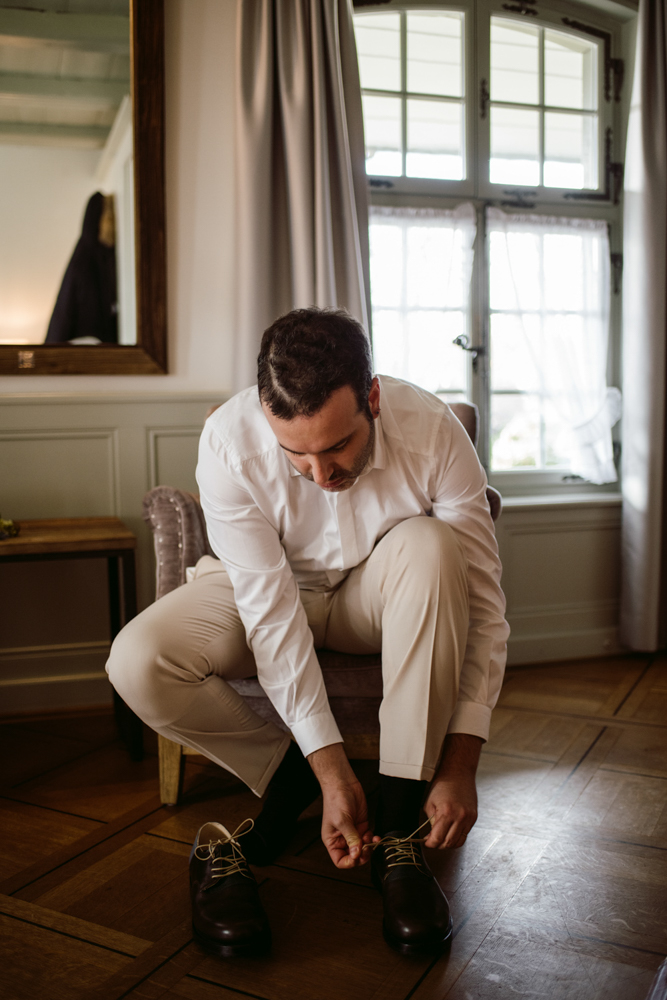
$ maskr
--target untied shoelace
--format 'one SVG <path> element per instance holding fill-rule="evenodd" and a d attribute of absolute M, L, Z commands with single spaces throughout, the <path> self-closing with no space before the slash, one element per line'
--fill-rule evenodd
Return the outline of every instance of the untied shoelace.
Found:
<path fill-rule="evenodd" d="M 249 833 L 254 827 L 254 821 L 249 818 L 238 825 L 236 829 L 225 839 L 221 839 L 198 845 L 194 853 L 198 859 L 204 861 L 213 860 L 210 872 L 210 879 L 219 879 L 234 874 L 240 874 L 252 880 L 252 876 L 248 869 L 248 865 L 237 838 Z M 215 856 L 216 848 L 228 845 L 232 846 L 231 854 L 226 856 Z"/>
<path fill-rule="evenodd" d="M 416 866 L 423 871 L 421 854 L 417 852 L 416 845 L 421 845 L 422 839 L 417 836 L 425 826 L 432 822 L 428 819 L 408 836 L 403 838 L 399 837 L 386 836 L 376 843 L 368 845 L 372 850 L 382 846 L 387 849 L 387 867 L 396 867 L 406 865 Z"/>
<path fill-rule="evenodd" d="M 195 855 L 201 861 L 213 860 L 210 873 L 210 879 L 218 879 L 237 873 L 252 879 L 245 858 L 237 838 L 249 833 L 254 827 L 254 821 L 250 817 L 241 823 L 228 838 L 211 841 L 206 844 L 196 846 Z M 407 837 L 384 836 L 380 841 L 365 846 L 373 850 L 382 846 L 387 848 L 387 867 L 410 865 L 422 868 L 422 860 L 414 845 L 421 845 L 422 839 L 417 836 L 431 821 L 429 818 Z M 232 853 L 228 856 L 215 856 L 216 847 L 232 844 Z"/>

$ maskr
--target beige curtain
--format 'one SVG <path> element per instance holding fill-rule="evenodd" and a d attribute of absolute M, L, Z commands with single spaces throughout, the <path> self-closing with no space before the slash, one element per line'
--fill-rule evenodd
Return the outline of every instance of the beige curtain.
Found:
<path fill-rule="evenodd" d="M 626 157 L 624 225 L 623 466 L 623 581 L 621 611 L 621 641 L 632 649 L 655 650 L 667 642 L 667 537 L 665 514 L 667 496 L 665 488 L 667 323 L 667 10 L 664 0 L 640 0 L 638 26 L 637 51 Z"/>
<path fill-rule="evenodd" d="M 277 317 L 292 308 L 308 306 L 345 307 L 368 328 L 368 217 L 361 96 L 350 0 L 238 0 L 237 133 L 236 137 L 238 285 L 235 383 L 237 391 L 256 382 L 256 359 L 263 330 Z"/>

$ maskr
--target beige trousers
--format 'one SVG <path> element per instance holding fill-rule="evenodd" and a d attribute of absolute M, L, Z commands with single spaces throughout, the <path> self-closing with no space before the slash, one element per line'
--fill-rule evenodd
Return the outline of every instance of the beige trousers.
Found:
<path fill-rule="evenodd" d="M 454 530 L 433 518 L 419 517 L 401 522 L 379 541 L 368 558 L 351 571 L 342 584 L 332 591 L 300 591 L 316 647 L 357 654 L 382 652 L 383 698 L 380 709 L 380 772 L 406 778 L 431 780 L 437 768 L 444 738 L 457 701 L 459 677 L 468 633 L 467 561 Z M 220 565 L 211 573 L 212 560 L 201 560 L 194 580 L 165 596 L 132 620 L 115 639 L 107 666 L 111 682 L 124 701 L 153 729 L 170 739 L 192 747 L 242 779 L 258 795 L 262 794 L 288 747 L 290 735 L 258 716 L 226 681 L 251 676 L 256 672 L 228 575 Z"/>

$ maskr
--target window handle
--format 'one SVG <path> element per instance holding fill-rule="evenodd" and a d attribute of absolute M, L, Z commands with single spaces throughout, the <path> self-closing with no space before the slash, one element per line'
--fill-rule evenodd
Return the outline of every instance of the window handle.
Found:
<path fill-rule="evenodd" d="M 454 339 L 452 343 L 465 351 L 470 353 L 472 357 L 472 362 L 473 372 L 477 372 L 478 358 L 482 356 L 486 353 L 486 349 L 483 345 L 471 346 L 468 336 L 464 334 Z"/>
<path fill-rule="evenodd" d="M 488 87 L 488 83 L 486 79 L 482 79 L 480 86 L 480 100 L 479 104 L 480 110 L 480 115 L 481 119 L 485 119 L 487 115 L 487 111 L 490 99 L 490 92 Z"/>

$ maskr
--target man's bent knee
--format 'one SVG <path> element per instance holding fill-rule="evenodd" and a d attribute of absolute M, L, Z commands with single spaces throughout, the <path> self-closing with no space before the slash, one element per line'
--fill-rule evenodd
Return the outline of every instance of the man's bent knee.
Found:
<path fill-rule="evenodd" d="M 385 536 L 385 541 L 391 549 L 391 558 L 423 568 L 439 564 L 444 560 L 449 564 L 453 562 L 466 568 L 466 560 L 463 546 L 454 529 L 448 524 L 433 517 L 413 517 L 400 523 Z"/>
<path fill-rule="evenodd" d="M 106 667 L 111 684 L 126 704 L 148 725 L 153 728 L 165 727 L 174 721 L 174 713 L 177 703 L 173 696 L 169 696 L 168 689 L 173 678 L 173 669 L 152 626 L 144 622 L 140 615 L 125 626 L 117 636 L 112 645 Z"/>

